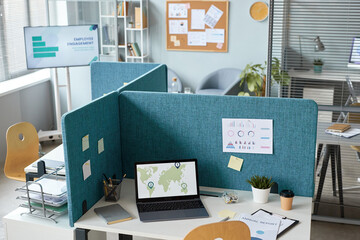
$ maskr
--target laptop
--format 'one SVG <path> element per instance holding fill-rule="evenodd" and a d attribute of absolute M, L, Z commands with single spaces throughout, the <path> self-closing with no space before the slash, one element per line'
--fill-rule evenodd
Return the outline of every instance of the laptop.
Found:
<path fill-rule="evenodd" d="M 139 214 L 140 220 L 144 222 L 161 221 L 200 218 L 209 217 L 208 213 L 200 199 L 198 182 L 197 167 L 197 159 L 189 159 L 187 160 L 157 161 L 158 162 L 139 162 L 135 163 L 135 176 L 136 198 L 136 202 Z"/>

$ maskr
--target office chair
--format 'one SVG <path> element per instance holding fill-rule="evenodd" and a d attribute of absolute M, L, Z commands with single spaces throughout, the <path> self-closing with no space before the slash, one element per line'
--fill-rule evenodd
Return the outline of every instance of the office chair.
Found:
<path fill-rule="evenodd" d="M 7 148 L 7 152 L 4 169 L 4 173 L 8 178 L 20 181 L 25 181 L 26 179 L 24 169 L 26 167 L 32 163 L 39 158 L 39 141 L 37 132 L 35 128 L 31 123 L 27 122 L 23 122 L 12 125 L 8 129 L 6 135 Z"/>
<path fill-rule="evenodd" d="M 216 239 L 229 240 L 250 240 L 251 238 L 249 227 L 244 223 L 240 221 L 228 221 L 226 222 L 219 222 L 203 225 L 196 228 L 191 231 L 185 236 L 184 240 L 212 240 Z"/>
<path fill-rule="evenodd" d="M 213 95 L 237 95 L 240 91 L 238 86 L 241 79 L 239 77 L 242 71 L 243 70 L 232 68 L 224 68 L 215 71 L 206 76 L 201 82 L 197 88 L 195 92 L 196 94 Z"/>

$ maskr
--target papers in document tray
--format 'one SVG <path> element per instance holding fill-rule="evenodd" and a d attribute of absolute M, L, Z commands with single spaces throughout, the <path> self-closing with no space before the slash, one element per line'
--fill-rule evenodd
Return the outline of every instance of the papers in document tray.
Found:
<path fill-rule="evenodd" d="M 329 129 L 325 130 L 325 134 L 326 133 L 334 135 L 343 137 L 347 138 L 351 138 L 352 137 L 360 134 L 360 129 L 355 128 L 351 129 L 350 129 L 344 132 L 334 132 L 327 130 Z"/>

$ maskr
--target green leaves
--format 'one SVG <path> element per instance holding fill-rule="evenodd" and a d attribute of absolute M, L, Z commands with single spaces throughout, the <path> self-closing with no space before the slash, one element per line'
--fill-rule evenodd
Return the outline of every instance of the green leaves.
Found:
<path fill-rule="evenodd" d="M 248 89 L 248 90 L 255 93 L 255 95 L 260 96 L 261 94 L 262 88 L 263 78 L 265 75 L 264 73 L 265 67 L 260 64 L 255 64 L 253 65 L 247 64 L 244 69 L 241 73 L 239 77 L 241 78 L 240 85 L 241 88 L 243 86 L 246 81 Z M 247 95 L 241 93 L 244 93 L 242 92 L 241 92 L 237 95 L 242 96 L 250 96 L 249 92 Z"/>
<path fill-rule="evenodd" d="M 290 81 L 290 77 L 287 72 L 281 69 L 280 65 L 280 61 L 278 58 L 274 57 L 272 60 L 272 68 L 271 72 L 272 80 L 283 86 L 287 86 L 288 85 Z"/>
<path fill-rule="evenodd" d="M 255 188 L 260 189 L 267 189 L 273 186 L 274 182 L 272 181 L 272 177 L 269 178 L 265 176 L 261 176 L 255 175 L 250 178 L 251 179 L 245 180 Z"/>

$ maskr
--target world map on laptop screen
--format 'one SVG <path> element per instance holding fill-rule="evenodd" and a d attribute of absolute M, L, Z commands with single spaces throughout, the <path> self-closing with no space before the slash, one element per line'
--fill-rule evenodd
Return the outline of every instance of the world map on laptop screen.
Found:
<path fill-rule="evenodd" d="M 182 196 L 197 195 L 197 188 L 196 167 L 195 162 L 191 161 L 190 162 L 185 162 L 158 163 L 144 164 L 140 164 L 136 165 L 137 177 L 138 199 L 153 198 Z"/>

